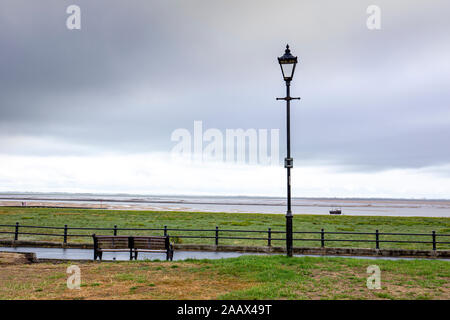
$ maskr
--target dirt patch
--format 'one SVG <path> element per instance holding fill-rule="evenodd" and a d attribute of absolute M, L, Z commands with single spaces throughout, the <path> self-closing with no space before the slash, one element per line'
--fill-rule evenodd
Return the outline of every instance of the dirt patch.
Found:
<path fill-rule="evenodd" d="M 0 265 L 7 265 L 26 264 L 36 262 L 36 258 L 34 254 L 32 253 L 27 253 L 5 252 L 0 252 Z"/>
<path fill-rule="evenodd" d="M 198 265 L 184 263 L 179 265 L 166 263 L 113 263 L 109 264 L 87 263 L 79 265 L 81 272 L 81 289 L 68 289 L 66 283 L 69 276 L 66 271 L 69 264 L 60 265 L 48 264 L 37 264 L 32 266 L 8 265 L 3 268 L 0 274 L 0 298 L 7 299 L 214 299 L 221 295 L 230 291 L 248 288 L 252 283 L 242 283 L 234 278 L 220 275 L 214 272 L 194 272 Z"/>

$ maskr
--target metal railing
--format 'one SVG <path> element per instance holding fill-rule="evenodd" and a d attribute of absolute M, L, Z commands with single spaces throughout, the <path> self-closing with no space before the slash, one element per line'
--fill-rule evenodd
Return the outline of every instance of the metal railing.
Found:
<path fill-rule="evenodd" d="M 19 240 L 19 235 L 25 235 L 55 237 L 62 237 L 64 245 L 68 243 L 68 238 L 92 237 L 92 234 L 68 233 L 72 230 L 81 231 L 107 231 L 117 236 L 119 231 L 155 231 L 164 235 L 168 235 L 172 231 L 176 233 L 170 235 L 171 237 L 197 239 L 213 239 L 216 246 L 219 245 L 219 239 L 238 240 L 256 240 L 264 241 L 268 246 L 272 246 L 272 241 L 284 241 L 287 239 L 282 236 L 287 231 L 276 231 L 269 228 L 266 230 L 251 230 L 221 229 L 217 226 L 213 229 L 197 229 L 169 228 L 165 226 L 162 228 L 118 228 L 116 224 L 113 228 L 89 227 L 68 227 L 68 224 L 63 227 L 39 226 L 21 225 L 17 221 L 15 225 L 0 225 L 0 228 L 13 228 L 13 231 L 0 231 L 0 234 L 13 234 L 15 242 Z M 367 232 L 325 231 L 322 228 L 321 231 L 293 231 L 294 236 L 293 241 L 305 241 L 320 242 L 321 248 L 325 247 L 326 242 L 356 242 L 375 243 L 375 248 L 380 249 L 380 243 L 405 243 L 428 244 L 432 244 L 432 250 L 437 250 L 437 244 L 450 244 L 450 241 L 438 241 L 438 237 L 450 237 L 450 234 L 439 234 L 434 231 L 430 233 L 398 233 L 380 232 L 377 230 L 374 232 Z M 380 239 L 380 236 L 423 237 L 424 240 L 400 240 L 396 239 L 392 240 Z M 325 237 L 328 235 L 346 235 L 369 236 L 369 239 L 346 239 Z M 52 230 L 63 231 L 61 233 L 24 232 L 23 229 L 42 230 Z M 210 233 L 212 235 L 193 235 L 179 234 L 179 233 L 193 232 Z M 252 234 L 250 235 L 264 234 L 264 237 L 252 236 L 239 236 L 239 234 Z M 315 238 L 310 236 L 305 238 L 300 235 L 316 235 L 319 237 Z M 232 236 L 222 235 L 225 233 L 237 234 Z M 295 237 L 300 236 L 300 238 Z"/>

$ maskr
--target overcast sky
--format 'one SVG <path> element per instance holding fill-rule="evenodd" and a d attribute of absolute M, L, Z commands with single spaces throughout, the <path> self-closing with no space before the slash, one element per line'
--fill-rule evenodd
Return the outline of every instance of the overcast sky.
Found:
<path fill-rule="evenodd" d="M 175 128 L 193 130 L 193 120 L 202 120 L 204 129 L 280 129 L 280 158 L 284 157 L 285 110 L 283 102 L 275 101 L 285 91 L 276 57 L 281 55 L 287 42 L 299 60 L 291 92 L 303 100 L 292 102 L 292 149 L 295 162 L 293 182 L 294 197 L 306 196 L 450 198 L 450 18 L 450 2 L 446 0 L 377 0 L 307 1 L 227 0 L 38 0 L 1 0 L 0 10 L 0 191 L 51 191 L 209 194 L 284 195 L 285 174 L 281 164 L 277 167 L 215 163 L 192 164 L 170 161 L 170 152 L 175 144 L 170 138 Z M 66 8 L 73 3 L 81 7 L 81 30 L 68 30 Z M 369 30 L 366 25 L 368 6 L 374 4 L 381 8 L 381 30 Z"/>

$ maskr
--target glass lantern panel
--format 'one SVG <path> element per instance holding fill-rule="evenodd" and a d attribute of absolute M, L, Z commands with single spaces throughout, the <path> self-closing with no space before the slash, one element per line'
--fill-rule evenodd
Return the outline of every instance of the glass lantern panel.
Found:
<path fill-rule="evenodd" d="M 283 74 L 285 78 L 292 78 L 293 74 L 294 63 L 289 63 L 287 64 L 281 64 L 281 66 L 283 70 Z"/>

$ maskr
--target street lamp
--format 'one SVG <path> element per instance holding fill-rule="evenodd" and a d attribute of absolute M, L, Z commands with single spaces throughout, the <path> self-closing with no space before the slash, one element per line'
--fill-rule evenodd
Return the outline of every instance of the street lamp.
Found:
<path fill-rule="evenodd" d="M 287 201 L 286 224 L 286 242 L 287 254 L 290 258 L 293 254 L 293 228 L 292 223 L 293 217 L 291 209 L 291 170 L 293 167 L 293 158 L 291 158 L 290 147 L 290 100 L 298 100 L 301 98 L 294 98 L 290 96 L 290 83 L 293 78 L 297 61 L 297 57 L 293 56 L 290 51 L 288 44 L 284 54 L 282 57 L 278 57 L 278 61 L 280 65 L 283 77 L 286 84 L 286 97 L 282 98 L 277 98 L 277 100 L 286 100 L 286 126 L 287 132 L 286 136 L 287 140 L 287 155 L 285 159 L 285 167 L 287 170 Z"/>

